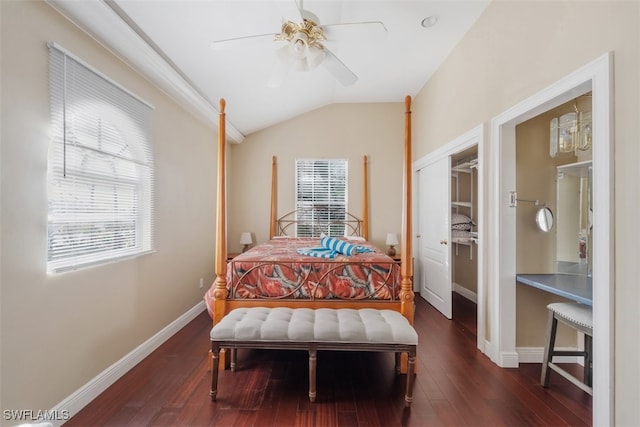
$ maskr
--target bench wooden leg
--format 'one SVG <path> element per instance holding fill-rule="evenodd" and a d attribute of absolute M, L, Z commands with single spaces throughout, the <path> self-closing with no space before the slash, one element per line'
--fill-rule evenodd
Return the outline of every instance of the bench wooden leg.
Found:
<path fill-rule="evenodd" d="M 211 352 L 212 358 L 211 372 L 212 370 L 211 386 L 210 395 L 212 401 L 216 401 L 217 397 L 217 387 L 219 364 L 219 345 L 215 343 L 212 343 L 212 348 Z"/>
<path fill-rule="evenodd" d="M 219 352 L 219 359 L 220 369 L 225 370 L 227 367 L 226 361 L 230 360 L 226 356 L 226 350 L 222 347 Z M 213 362 L 212 361 L 212 354 L 211 350 L 209 350 L 208 357 L 208 369 L 211 370 Z"/>
<path fill-rule="evenodd" d="M 415 366 L 416 351 L 415 347 L 412 351 L 408 352 L 407 380 L 407 388 L 405 398 L 405 406 L 410 407 L 412 402 L 412 398 L 415 375 L 414 376 Z"/>
<path fill-rule="evenodd" d="M 311 344 L 309 348 L 309 396 L 310 402 L 315 402 L 316 398 L 316 378 L 317 356 L 317 348 L 315 344 Z"/>

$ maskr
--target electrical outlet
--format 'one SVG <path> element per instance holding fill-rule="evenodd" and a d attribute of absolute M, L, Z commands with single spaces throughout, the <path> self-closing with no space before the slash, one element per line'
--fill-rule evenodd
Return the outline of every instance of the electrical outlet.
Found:
<path fill-rule="evenodd" d="M 204 280 L 201 276 L 200 281 L 199 288 L 201 288 L 201 290 L 204 286 Z"/>

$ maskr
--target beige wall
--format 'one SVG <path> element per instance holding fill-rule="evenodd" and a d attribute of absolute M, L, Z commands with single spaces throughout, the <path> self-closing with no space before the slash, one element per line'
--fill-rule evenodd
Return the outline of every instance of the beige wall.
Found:
<path fill-rule="evenodd" d="M 202 300 L 203 290 L 198 287 L 201 276 L 207 284 L 213 282 L 215 149 L 213 131 L 186 113 L 146 80 L 117 59 L 46 4 L 39 1 L 1 1 L 1 174 L 1 267 L 1 369 L 2 409 L 50 409 Z M 156 107 L 153 116 L 153 151 L 155 162 L 156 224 L 155 253 L 128 260 L 61 274 L 48 275 L 46 271 L 47 188 L 46 183 L 49 118 L 47 41 L 55 41 Z"/>
<path fill-rule="evenodd" d="M 401 232 L 402 171 L 404 132 L 404 103 L 380 103 L 376 104 L 335 104 L 318 109 L 262 131 L 249 135 L 240 145 L 231 145 L 229 151 L 229 206 L 228 239 L 230 252 L 240 250 L 239 238 L 242 231 L 251 231 L 258 242 L 268 240 L 271 181 L 271 158 L 276 155 L 278 164 L 278 217 L 294 210 L 295 196 L 295 158 L 346 158 L 348 162 L 348 211 L 358 217 L 362 217 L 363 171 L 363 156 L 367 155 L 369 159 L 369 215 L 370 221 L 369 240 L 381 248 L 385 248 L 385 240 L 387 232 Z"/>
<path fill-rule="evenodd" d="M 640 399 L 640 367 L 637 363 L 637 355 L 640 351 L 640 337 L 634 325 L 640 322 L 637 306 L 640 296 L 637 280 L 640 270 L 635 247 L 640 238 L 636 218 L 640 203 L 637 190 L 640 174 L 637 164 L 640 155 L 638 126 L 640 89 L 638 78 L 640 71 L 640 3 L 616 1 L 589 2 L 557 1 L 494 1 L 415 99 L 413 111 L 414 135 L 414 158 L 420 158 L 481 123 L 485 124 L 487 141 L 490 146 L 490 120 L 497 115 L 607 52 L 614 51 L 615 105 L 615 155 L 614 159 L 615 205 L 615 285 L 614 312 L 615 338 L 615 409 L 616 425 L 635 425 L 640 417 L 640 409 L 637 404 Z M 489 163 L 485 169 L 485 182 L 489 183 L 489 171 L 496 166 Z M 485 249 L 489 249 L 494 242 L 484 241 Z M 488 271 L 491 260 L 487 259 L 484 271 Z"/>

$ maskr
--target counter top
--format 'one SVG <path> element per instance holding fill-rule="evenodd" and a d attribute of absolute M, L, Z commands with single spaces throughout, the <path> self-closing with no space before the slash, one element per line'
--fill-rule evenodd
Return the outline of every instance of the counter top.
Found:
<path fill-rule="evenodd" d="M 515 276 L 517 282 L 526 285 L 532 286 L 537 288 L 575 301 L 587 305 L 592 306 L 592 278 L 584 275 L 566 274 L 519 274 Z"/>

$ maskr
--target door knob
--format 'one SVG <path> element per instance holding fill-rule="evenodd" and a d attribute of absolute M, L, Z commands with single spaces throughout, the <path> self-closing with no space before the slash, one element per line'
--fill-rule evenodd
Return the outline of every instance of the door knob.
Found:
<path fill-rule="evenodd" d="M 440 243 L 442 245 L 447 245 L 447 240 L 441 240 Z"/>

